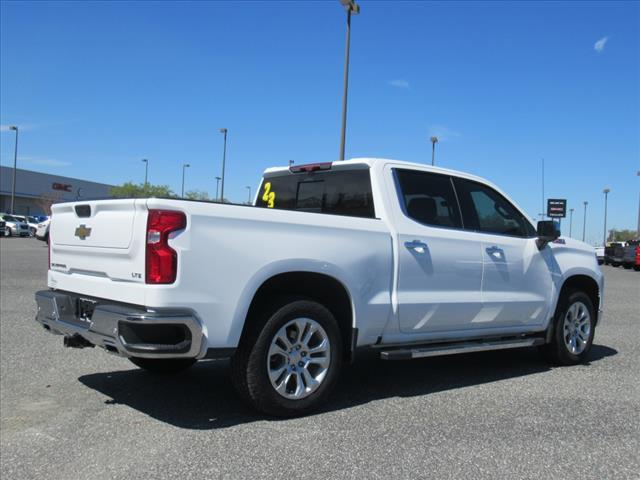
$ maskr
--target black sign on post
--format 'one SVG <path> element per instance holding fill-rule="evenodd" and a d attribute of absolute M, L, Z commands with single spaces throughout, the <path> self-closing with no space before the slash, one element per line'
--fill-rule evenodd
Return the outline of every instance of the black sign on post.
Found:
<path fill-rule="evenodd" d="M 548 199 L 547 204 L 547 217 L 552 218 L 566 218 L 566 213 L 567 199 Z"/>

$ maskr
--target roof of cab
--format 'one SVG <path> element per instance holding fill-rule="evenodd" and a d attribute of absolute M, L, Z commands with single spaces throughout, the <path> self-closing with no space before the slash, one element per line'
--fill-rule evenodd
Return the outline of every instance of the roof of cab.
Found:
<path fill-rule="evenodd" d="M 481 177 L 464 172 L 420 163 L 384 158 L 364 157 L 362 158 L 355 158 L 343 161 L 325 162 L 326 163 L 331 163 L 332 168 L 352 168 L 359 165 L 367 165 L 371 168 L 375 168 L 385 164 L 392 163 L 400 166 L 404 166 L 414 168 L 419 168 L 426 171 L 430 171 L 436 173 L 447 174 L 474 180 L 494 186 L 492 183 Z M 264 171 L 264 175 L 272 176 L 281 173 L 289 173 L 289 166 L 283 166 L 281 167 L 274 167 L 268 168 Z"/>

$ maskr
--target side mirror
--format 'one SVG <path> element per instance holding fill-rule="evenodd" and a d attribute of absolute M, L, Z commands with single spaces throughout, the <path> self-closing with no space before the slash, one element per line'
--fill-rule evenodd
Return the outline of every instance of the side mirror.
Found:
<path fill-rule="evenodd" d="M 537 242 L 538 248 L 541 249 L 548 243 L 554 241 L 560 237 L 561 233 L 556 222 L 551 220 L 546 221 L 539 221 L 537 224 L 537 233 L 538 237 Z"/>

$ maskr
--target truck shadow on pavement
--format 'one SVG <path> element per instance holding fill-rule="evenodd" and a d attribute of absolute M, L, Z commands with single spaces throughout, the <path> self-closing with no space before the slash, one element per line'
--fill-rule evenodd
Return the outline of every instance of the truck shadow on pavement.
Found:
<path fill-rule="evenodd" d="M 429 394 L 543 373 L 553 369 L 534 348 L 448 356 L 408 361 L 384 361 L 371 354 L 362 355 L 354 365 L 345 368 L 335 391 L 325 406 L 312 415 L 350 408 L 387 398 L 424 396 Z M 126 405 L 160 421 L 182 428 L 202 430 L 224 428 L 264 420 L 279 420 L 255 412 L 240 401 L 231 384 L 228 361 L 202 361 L 183 373 L 173 376 L 161 376 L 137 369 L 85 375 L 78 378 L 82 384 L 109 397 L 105 405 Z M 590 364 L 618 353 L 615 349 L 601 345 L 593 345 L 588 364 L 568 368 L 587 368 Z"/>

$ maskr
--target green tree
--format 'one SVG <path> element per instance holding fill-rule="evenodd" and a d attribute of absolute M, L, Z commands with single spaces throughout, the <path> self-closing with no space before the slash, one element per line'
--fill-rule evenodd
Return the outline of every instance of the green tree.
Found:
<path fill-rule="evenodd" d="M 185 193 L 185 198 L 193 200 L 201 200 L 210 201 L 212 200 L 209 196 L 208 192 L 204 191 L 196 190 L 192 190 Z"/>
<path fill-rule="evenodd" d="M 637 239 L 637 232 L 634 230 L 624 229 L 626 230 L 617 230 L 613 229 L 609 231 L 608 241 L 612 241 L 625 242 L 631 240 Z"/>
<path fill-rule="evenodd" d="M 112 187 L 111 192 L 112 195 L 117 198 L 129 198 L 152 197 L 164 197 L 175 198 L 178 196 L 166 185 L 157 185 L 147 184 L 145 189 L 144 183 L 136 184 L 132 182 L 126 182 L 119 186 Z"/>

